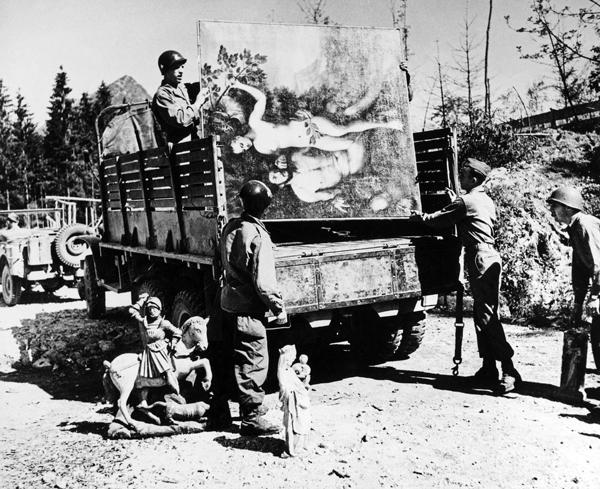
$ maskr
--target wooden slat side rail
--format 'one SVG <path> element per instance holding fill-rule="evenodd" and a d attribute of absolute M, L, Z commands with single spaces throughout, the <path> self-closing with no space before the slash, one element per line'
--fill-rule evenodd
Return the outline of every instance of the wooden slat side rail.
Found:
<path fill-rule="evenodd" d="M 451 129 L 445 128 L 444 129 L 440 129 L 413 133 L 413 139 L 415 142 L 420 141 L 432 139 L 439 139 L 448 137 L 451 133 Z"/>
<path fill-rule="evenodd" d="M 121 212 L 123 223 L 124 234 L 121 238 L 121 244 L 125 245 L 129 245 L 131 241 L 131 236 L 127 212 L 127 198 L 126 189 L 122 180 L 121 176 L 120 161 L 118 156 L 116 159 L 116 168 L 117 176 L 119 184 L 119 192 L 121 208 Z"/>

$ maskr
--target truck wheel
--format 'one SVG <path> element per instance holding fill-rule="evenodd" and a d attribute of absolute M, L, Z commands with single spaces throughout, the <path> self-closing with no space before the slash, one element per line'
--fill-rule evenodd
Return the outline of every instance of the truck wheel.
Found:
<path fill-rule="evenodd" d="M 406 359 L 419 348 L 425 333 L 426 323 L 426 313 L 422 311 L 417 312 L 413 312 L 403 315 L 398 318 L 401 322 L 402 326 L 402 334 L 400 343 L 396 351 L 393 356 L 394 359 Z"/>
<path fill-rule="evenodd" d="M 187 289 L 179 292 L 174 297 L 171 317 L 171 321 L 175 326 L 180 328 L 187 319 L 193 316 L 205 316 L 205 306 L 202 293 L 194 290 Z"/>
<path fill-rule="evenodd" d="M 83 224 L 76 224 L 67 226 L 59 230 L 54 242 L 54 248 L 57 256 L 61 263 L 72 268 L 79 268 L 81 261 L 88 250 L 89 246 L 81 237 L 91 234 L 91 229 L 87 226 Z"/>
<path fill-rule="evenodd" d="M 88 317 L 92 319 L 98 318 L 105 314 L 106 310 L 105 299 L 105 290 L 97 284 L 97 280 L 93 256 L 85 256 L 84 275 L 85 299 L 86 300 L 87 312 Z"/>
<path fill-rule="evenodd" d="M 16 275 L 11 275 L 9 266 L 5 264 L 2 269 L 1 279 L 2 285 L 2 294 L 5 304 L 9 306 L 14 306 L 19 302 L 22 290 L 22 279 Z"/>
<path fill-rule="evenodd" d="M 357 309 L 352 315 L 352 319 L 349 330 L 349 339 L 351 350 L 359 362 L 371 364 L 381 363 L 389 359 L 394 352 L 389 352 L 390 345 L 389 338 L 389 332 L 373 308 L 367 306 Z"/>
<path fill-rule="evenodd" d="M 137 288 L 137 296 L 139 300 L 139 295 L 146 294 L 150 297 L 157 297 L 161 302 L 163 306 L 163 310 L 162 312 L 165 316 L 171 309 L 171 300 L 172 296 L 168 293 L 168 289 L 157 279 L 147 279 L 140 283 L 140 284 Z"/>

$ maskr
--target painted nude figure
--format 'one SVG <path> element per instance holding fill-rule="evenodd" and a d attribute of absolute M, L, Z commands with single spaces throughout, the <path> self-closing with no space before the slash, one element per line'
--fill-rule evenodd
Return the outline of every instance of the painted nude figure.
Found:
<path fill-rule="evenodd" d="M 353 121 L 344 126 L 334 124 L 326 118 L 318 116 L 312 116 L 307 112 L 302 111 L 301 115 L 303 120 L 293 120 L 286 124 L 274 124 L 263 120 L 266 108 L 266 95 L 256 88 L 234 80 L 231 87 L 249 93 L 256 101 L 254 107 L 248 119 L 250 130 L 245 136 L 236 136 L 230 143 L 234 153 L 242 153 L 252 146 L 261 154 L 270 155 L 277 154 L 280 150 L 288 148 L 315 148 L 325 151 L 345 151 L 355 142 L 352 138 L 346 137 L 350 134 L 363 132 L 377 128 L 385 128 L 397 130 L 403 130 L 403 122 L 396 120 L 385 122 L 361 121 Z"/>
<path fill-rule="evenodd" d="M 289 185 L 300 200 L 310 203 L 335 199 L 332 205 L 342 212 L 346 212 L 347 205 L 339 196 L 340 190 L 335 188 L 343 179 L 362 170 L 365 163 L 365 151 L 361 141 L 353 141 L 346 150 L 329 152 L 316 152 L 312 150 L 304 149 L 291 153 L 288 160 L 285 155 L 280 156 L 275 163 L 276 168 L 269 172 L 269 182 L 279 186 Z"/>

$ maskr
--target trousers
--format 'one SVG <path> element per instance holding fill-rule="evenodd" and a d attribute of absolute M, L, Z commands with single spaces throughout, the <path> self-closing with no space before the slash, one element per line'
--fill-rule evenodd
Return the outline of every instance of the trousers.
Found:
<path fill-rule="evenodd" d="M 263 402 L 265 393 L 262 387 L 266 380 L 269 362 L 266 331 L 265 325 L 266 321 L 264 315 L 249 315 L 224 312 L 224 318 L 226 333 L 224 338 L 227 349 L 232 356 L 234 383 L 237 390 L 240 412 L 243 417 L 258 408 Z"/>
<path fill-rule="evenodd" d="M 498 252 L 491 249 L 478 250 L 471 257 L 468 252 L 465 257 L 473 301 L 473 315 L 476 331 L 478 348 L 480 357 L 503 361 L 511 359 L 514 354 L 514 350 L 506 339 L 504 329 L 498 315 L 501 272 L 501 263 Z"/>

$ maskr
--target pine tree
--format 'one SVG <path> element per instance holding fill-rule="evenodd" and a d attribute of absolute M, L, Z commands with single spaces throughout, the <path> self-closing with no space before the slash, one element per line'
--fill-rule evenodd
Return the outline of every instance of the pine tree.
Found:
<path fill-rule="evenodd" d="M 17 188 L 21 189 L 21 198 L 26 205 L 39 197 L 40 177 L 46 173 L 42 165 L 44 161 L 41 154 L 42 142 L 42 137 L 37 133 L 35 124 L 32 119 L 32 116 L 22 94 L 18 93 L 16 98 L 17 104 L 14 112 L 15 118 L 12 128 L 14 143 L 15 166 L 16 170 L 15 180 Z"/>
<path fill-rule="evenodd" d="M 96 93 L 93 106 L 94 117 L 98 117 L 102 110 L 108 106 L 112 105 L 112 96 L 110 91 L 107 85 L 102 81 Z M 102 131 L 103 124 L 107 122 L 100 119 L 100 131 Z"/>
<path fill-rule="evenodd" d="M 88 94 L 84 92 L 74 113 L 77 123 L 73 132 L 73 141 L 74 153 L 76 157 L 76 166 L 75 170 L 79 178 L 80 185 L 79 188 L 73 189 L 77 194 L 84 196 L 93 196 L 93 166 L 91 169 L 86 162 L 86 155 L 91 155 L 95 154 L 96 142 L 94 125 L 95 121 L 95 114 L 94 105 Z"/>
<path fill-rule="evenodd" d="M 47 161 L 50 172 L 49 176 L 49 186 L 44 190 L 48 193 L 67 194 L 74 179 L 71 173 L 71 163 L 74 159 L 71 144 L 71 131 L 73 119 L 73 100 L 68 96 L 72 89 L 67 85 L 68 81 L 67 75 L 61 65 L 60 69 L 55 78 L 55 82 L 48 109 L 49 118 L 46 124 L 46 135 L 44 139 L 44 155 Z"/>
<path fill-rule="evenodd" d="M 10 114 L 12 106 L 12 102 L 2 79 L 0 79 L 0 203 L 4 209 L 11 207 L 8 199 L 10 188 L 10 179 L 9 174 L 12 168 L 12 139 L 10 118 Z"/>

